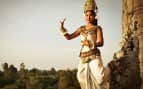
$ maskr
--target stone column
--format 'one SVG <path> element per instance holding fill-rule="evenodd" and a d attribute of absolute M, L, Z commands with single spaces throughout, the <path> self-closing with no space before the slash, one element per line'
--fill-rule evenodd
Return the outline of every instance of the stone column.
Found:
<path fill-rule="evenodd" d="M 134 17 L 134 0 L 121 0 L 123 1 L 122 4 L 122 35 L 127 34 L 127 33 L 129 30 L 133 30 L 134 29 L 133 26 L 134 19 L 133 21 Z"/>
<path fill-rule="evenodd" d="M 142 26 L 140 26 L 139 41 L 139 61 L 140 65 L 139 63 L 140 67 L 140 71 L 141 83 L 141 88 L 139 89 L 143 89 L 143 23 Z M 142 16 L 142 23 L 143 21 L 143 14 Z M 143 3 L 143 2 L 142 1 L 142 3 Z"/>
<path fill-rule="evenodd" d="M 139 89 L 143 89 L 143 0 L 121 0 L 123 1 L 122 4 L 123 11 L 122 14 L 122 36 L 123 36 L 132 30 L 137 30 L 138 34 L 139 46 L 139 64 L 140 72 L 141 84 L 141 88 Z"/>
<path fill-rule="evenodd" d="M 143 89 L 143 0 L 134 0 L 135 15 L 135 19 L 137 22 L 138 37 L 139 39 L 139 62 L 140 70 L 141 84 L 141 88 L 139 89 Z"/>

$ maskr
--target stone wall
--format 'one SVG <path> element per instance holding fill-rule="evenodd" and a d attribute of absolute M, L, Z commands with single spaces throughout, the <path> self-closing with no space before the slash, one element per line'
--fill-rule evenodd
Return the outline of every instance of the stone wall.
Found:
<path fill-rule="evenodd" d="M 114 54 L 113 60 L 117 65 L 116 67 L 112 69 L 111 76 L 110 89 L 143 89 L 143 68 L 143 31 L 143 0 L 122 0 L 122 36 L 121 45 L 120 43 L 121 48 L 119 51 Z"/>

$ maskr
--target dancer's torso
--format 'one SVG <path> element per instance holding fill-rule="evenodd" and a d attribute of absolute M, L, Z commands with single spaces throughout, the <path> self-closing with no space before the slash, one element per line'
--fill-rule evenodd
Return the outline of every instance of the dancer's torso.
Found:
<path fill-rule="evenodd" d="M 100 53 L 99 48 L 98 50 L 96 46 L 95 42 L 96 44 L 97 34 L 97 28 L 99 27 L 96 26 L 92 28 L 88 29 L 87 30 L 85 26 L 81 26 L 81 31 L 80 35 L 81 41 L 88 40 L 90 45 L 88 46 L 86 46 L 82 45 L 80 53 L 80 57 L 87 57 L 93 55 L 100 55 Z"/>

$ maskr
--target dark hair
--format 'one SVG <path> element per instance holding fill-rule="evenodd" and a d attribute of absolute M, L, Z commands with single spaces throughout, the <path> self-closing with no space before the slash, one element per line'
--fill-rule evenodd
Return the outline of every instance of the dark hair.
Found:
<path fill-rule="evenodd" d="M 95 16 L 96 16 L 96 14 L 94 10 L 87 10 L 85 12 L 84 10 L 84 14 L 88 12 L 89 11 Z M 92 24 L 97 25 L 98 23 L 98 21 L 95 17 L 94 21 L 94 23 Z"/>

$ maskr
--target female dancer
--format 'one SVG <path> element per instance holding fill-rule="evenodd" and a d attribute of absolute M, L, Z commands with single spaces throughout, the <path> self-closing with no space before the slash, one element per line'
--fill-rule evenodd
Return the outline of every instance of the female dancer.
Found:
<path fill-rule="evenodd" d="M 80 27 L 74 32 L 71 34 L 68 33 L 64 26 L 65 19 L 62 21 L 60 21 L 60 30 L 61 32 L 67 40 L 70 40 L 75 38 L 79 36 L 80 36 L 81 40 L 81 44 L 80 59 L 80 64 L 79 62 L 77 77 L 79 82 L 82 89 L 107 89 L 107 81 L 106 81 L 108 76 L 110 72 L 109 66 L 105 69 L 103 65 L 100 50 L 99 51 L 98 47 L 102 47 L 104 44 L 104 40 L 103 36 L 102 29 L 101 27 L 97 25 L 96 12 L 91 8 L 87 8 L 89 9 L 85 9 L 84 12 L 85 16 L 86 24 Z M 107 72 L 109 73 L 104 73 Z M 95 3 L 94 4 L 95 6 Z"/>

